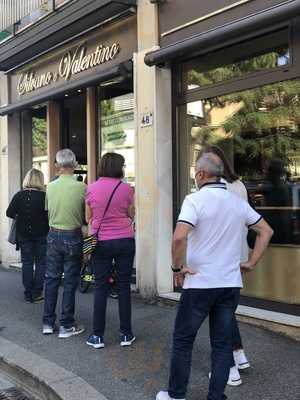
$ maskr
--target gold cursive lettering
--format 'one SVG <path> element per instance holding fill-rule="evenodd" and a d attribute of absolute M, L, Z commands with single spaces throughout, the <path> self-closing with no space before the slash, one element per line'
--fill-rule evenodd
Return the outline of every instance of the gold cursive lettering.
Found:
<path fill-rule="evenodd" d="M 95 67 L 112 60 L 116 57 L 120 50 L 120 46 L 117 42 L 109 46 L 104 46 L 101 44 L 97 46 L 95 51 L 87 53 L 87 49 L 82 42 L 75 50 L 76 51 L 69 50 L 63 55 L 58 66 L 58 71 L 54 72 L 46 72 L 40 75 L 36 75 L 35 72 L 28 72 L 24 74 L 21 74 L 17 83 L 17 90 L 20 96 L 21 95 L 32 92 L 40 88 L 48 86 L 53 82 L 57 82 L 58 78 L 63 78 L 68 81 L 72 76 Z"/>
<path fill-rule="evenodd" d="M 53 82 L 54 78 L 54 76 L 52 72 L 47 72 L 38 76 L 36 76 L 34 72 L 29 72 L 31 73 L 22 74 L 19 79 L 18 81 L 17 88 L 19 95 L 23 95 L 31 92 L 37 89 L 48 86 L 49 85 Z"/>
<path fill-rule="evenodd" d="M 77 47 L 73 54 L 69 51 L 64 54 L 60 63 L 59 68 L 59 75 L 66 80 L 70 79 L 72 75 L 74 75 L 112 60 L 115 58 L 120 50 L 120 44 L 114 43 L 110 46 L 98 45 L 95 51 L 90 53 L 86 54 L 86 48 L 81 44 Z"/>

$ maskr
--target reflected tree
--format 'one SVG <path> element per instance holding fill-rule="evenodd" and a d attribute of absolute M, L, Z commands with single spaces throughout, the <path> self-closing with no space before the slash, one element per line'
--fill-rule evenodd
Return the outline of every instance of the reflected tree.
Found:
<path fill-rule="evenodd" d="M 265 86 L 228 95 L 204 100 L 205 120 L 200 128 L 198 142 L 201 136 L 201 141 L 216 144 L 222 147 L 230 145 L 234 148 L 235 165 L 238 173 L 246 179 L 259 179 L 257 166 L 260 165 L 261 171 L 265 171 L 267 165 L 271 159 L 281 159 L 287 167 L 296 162 L 296 155 L 300 150 L 300 83 L 298 79 Z M 217 110 L 220 120 L 217 125 L 214 118 Z"/>
<path fill-rule="evenodd" d="M 46 121 L 45 119 L 37 118 L 33 117 L 35 118 L 32 118 L 32 138 L 33 156 L 36 157 L 47 155 L 47 126 Z"/>

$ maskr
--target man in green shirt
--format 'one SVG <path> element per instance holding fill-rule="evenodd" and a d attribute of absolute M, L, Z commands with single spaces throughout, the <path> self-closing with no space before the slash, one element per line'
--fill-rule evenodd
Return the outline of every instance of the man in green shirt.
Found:
<path fill-rule="evenodd" d="M 58 338 L 67 338 L 84 332 L 84 328 L 77 325 L 74 319 L 76 288 L 79 280 L 82 255 L 82 234 L 81 229 L 84 218 L 84 206 L 86 185 L 76 180 L 73 175 L 77 165 L 76 158 L 73 152 L 69 149 L 59 150 L 56 156 L 56 166 L 59 172 L 59 178 L 55 180 L 48 185 L 46 196 L 46 207 L 49 217 L 49 225 L 50 229 L 47 240 L 47 263 L 45 281 L 45 300 L 43 322 L 43 334 L 53 334 L 56 317 L 55 313 L 59 286 L 64 272 L 64 290 L 62 302 L 62 308 Z"/>

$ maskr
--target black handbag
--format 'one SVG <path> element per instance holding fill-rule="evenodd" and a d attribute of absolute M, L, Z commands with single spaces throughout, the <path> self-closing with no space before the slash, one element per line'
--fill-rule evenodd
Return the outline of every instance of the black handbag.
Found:
<path fill-rule="evenodd" d="M 111 195 L 107 204 L 100 223 L 97 232 L 84 238 L 83 243 L 83 253 L 84 255 L 88 255 L 92 254 L 98 242 L 98 236 L 102 223 L 111 203 L 113 197 L 116 191 L 121 184 L 122 182 L 121 180 L 116 186 L 113 191 Z"/>
<path fill-rule="evenodd" d="M 14 245 L 17 245 L 17 217 L 15 217 L 12 221 L 9 232 L 8 237 L 8 242 Z"/>

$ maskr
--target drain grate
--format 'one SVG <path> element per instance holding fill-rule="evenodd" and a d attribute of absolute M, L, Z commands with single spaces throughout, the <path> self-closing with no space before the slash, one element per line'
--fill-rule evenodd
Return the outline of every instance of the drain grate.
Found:
<path fill-rule="evenodd" d="M 33 400 L 33 399 L 29 397 L 16 388 L 9 388 L 11 389 L 4 390 L 0 390 L 0 400 Z"/>

